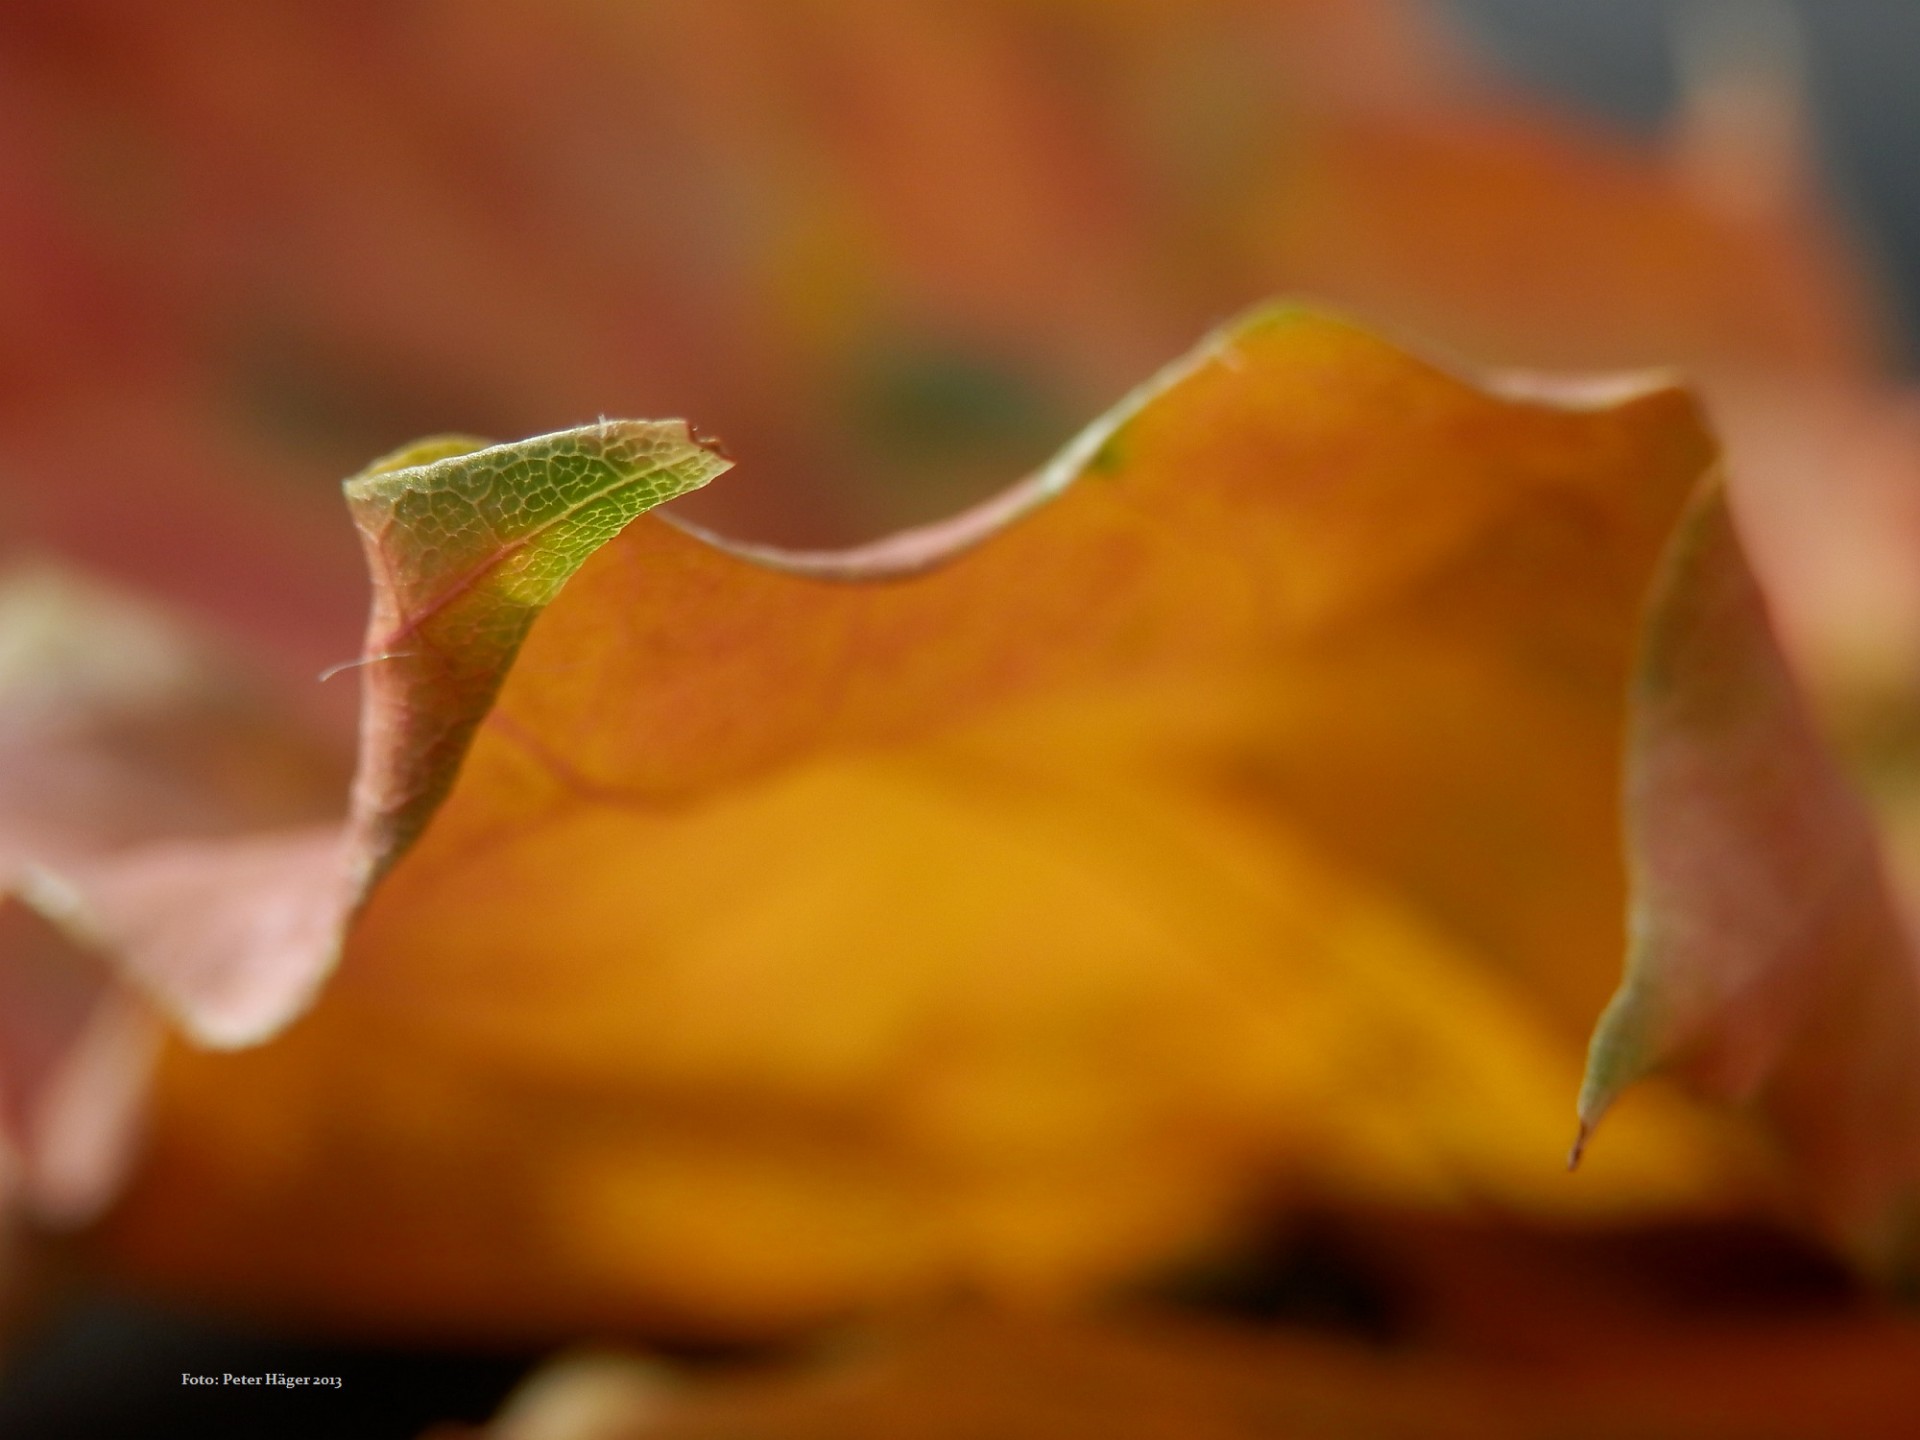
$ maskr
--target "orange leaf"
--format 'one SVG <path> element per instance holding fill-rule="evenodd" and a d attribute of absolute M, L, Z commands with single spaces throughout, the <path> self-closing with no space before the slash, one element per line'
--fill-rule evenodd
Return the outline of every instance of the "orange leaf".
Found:
<path fill-rule="evenodd" d="M 170 1059 L 153 1164 L 116 1226 L 121 1248 L 178 1283 L 401 1323 L 523 1328 L 645 1315 L 700 1329 L 756 1330 L 958 1285 L 1028 1299 L 1081 1292 L 1196 1244 L 1266 1185 L 1447 1204 L 1472 1199 L 1553 1210 L 1696 1203 L 1725 1193 L 1724 1157 L 1657 1104 L 1581 1186 L 1555 1173 L 1579 1030 L 1604 991 L 1621 940 L 1615 759 L 1635 614 L 1667 529 L 1711 453 L 1692 403 L 1679 391 L 1622 384 L 1503 395 L 1475 388 L 1342 323 L 1282 308 L 1225 331 L 1096 425 L 1026 485 L 943 527 L 841 555 L 742 552 L 645 516 L 593 557 L 531 633 L 440 813 L 372 898 L 340 973 L 308 1020 L 255 1053 Z"/>

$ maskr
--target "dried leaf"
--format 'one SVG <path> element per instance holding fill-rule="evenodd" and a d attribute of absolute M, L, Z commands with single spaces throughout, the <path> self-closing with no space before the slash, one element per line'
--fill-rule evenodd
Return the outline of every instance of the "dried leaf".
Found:
<path fill-rule="evenodd" d="M 954 1286 L 1027 1299 L 1078 1293 L 1196 1244 L 1263 1186 L 1584 1211 L 1724 1197 L 1726 1157 L 1657 1105 L 1588 1185 L 1569 1186 L 1553 1164 L 1580 1031 L 1605 990 L 1621 940 L 1615 758 L 1634 617 L 1665 533 L 1711 450 L 1686 396 L 1622 385 L 1505 398 L 1478 390 L 1341 323 L 1287 308 L 1220 335 L 1099 423 L 1029 483 L 947 526 L 848 554 L 738 553 L 655 517 L 638 520 L 592 559 L 532 632 L 440 814 L 373 897 L 340 973 L 307 1021 L 256 1053 L 169 1061 L 155 1162 L 119 1222 L 119 1244 L 178 1283 L 400 1322 L 525 1328 L 640 1316 L 700 1330 L 759 1330 Z M 381 679 L 423 727 L 441 695 L 479 691 Z"/>
<path fill-rule="evenodd" d="M 0 17 L 0 464 L 9 533 L 36 533 L 271 636 L 290 669 L 338 658 L 342 555 L 324 556 L 262 480 L 325 478 L 342 445 L 349 456 L 449 418 L 510 433 L 567 423 L 602 410 L 689 413 L 721 428 L 750 463 L 730 509 L 754 533 L 844 535 L 865 530 L 854 514 L 933 513 L 948 493 L 977 493 L 1202 321 L 1274 289 L 1305 286 L 1472 354 L 1555 364 L 1687 362 L 1708 370 L 1737 451 L 1776 447 L 1747 422 L 1758 370 L 1834 375 L 1857 384 L 1877 362 L 1871 301 L 1817 215 L 1808 178 L 1760 156 L 1744 118 L 1682 137 L 1677 163 L 1575 130 L 1479 83 L 1465 84 L 1393 3 L 818 6 L 755 3 L 353 12 L 231 4 L 166 9 L 106 0 L 16 5 Z M 1303 847 L 1432 912 L 1503 975 L 1547 995 L 1563 1026 L 1595 1005 L 1603 885 L 1568 896 L 1541 882 L 1556 855 L 1569 874 L 1606 862 L 1544 846 L 1537 866 L 1475 868 L 1486 850 L 1519 857 L 1538 836 L 1370 757 L 1416 692 L 1451 737 L 1407 768 L 1478 776 L 1527 747 L 1461 739 L 1479 702 L 1465 677 L 1449 706 L 1424 697 L 1446 667 L 1402 658 L 1388 680 L 1331 664 L 1284 703 L 1166 680 L 1170 699 L 1127 697 L 980 747 L 1076 756 L 1091 792 L 1134 793 L 1129 746 L 1144 729 L 1235 760 L 1231 789 L 1266 796 L 1311 832 Z M 193 842 L 101 867 L 98 858 L 69 862 L 94 899 L 96 941 L 147 936 L 144 969 L 176 1003 L 227 1038 L 256 1032 L 297 1004 L 324 966 L 351 885 L 315 891 L 334 839 L 314 830 L 293 851 Z M 488 673 L 421 674 L 413 656 L 371 667 L 393 717 L 467 717 L 369 754 L 356 865 L 404 843 L 450 774 Z M 15 973 L 33 999 L 6 1062 L 38 1076 L 102 993 L 106 974 L 67 961 Z M 805 736 L 748 756 L 701 748 L 740 718 L 693 708 L 701 733 L 657 747 L 696 776 L 675 802 L 706 813 L 721 778 L 744 794 L 808 750 Z M 1540 747 L 1524 786 L 1567 764 L 1572 829 L 1599 836 L 1599 782 L 1614 773 L 1594 736 Z M 1854 1217 L 1892 1180 L 1852 1121 L 1832 1133 L 1828 1206 Z M 1838 1060 L 1843 1113 L 1886 1120 L 1898 1089 L 1880 1061 Z M 1404 1168 L 1418 1147 L 1375 1134 L 1361 1160 L 1309 1135 L 1310 1172 Z M 1709 1067 L 1724 1085 L 1799 1050 L 1762 1026 Z M 1759 550 L 1777 592 L 1813 527 L 1786 521 Z M 485 1188 L 491 1161 L 483 1137 L 449 1142 L 451 1183 Z M 811 569 L 916 563 L 953 547 L 951 534 Z M 1489 845 L 1436 844 L 1434 813 L 1474 815 Z M 1264 1117 L 1200 1148 L 1237 1156 L 1271 1141 Z M 827 869 L 833 850 L 796 820 L 790 849 Z M 226 910 L 241 853 L 259 869 L 251 900 Z M 307 958 L 278 970 L 219 962 L 275 949 Z M 1727 839 L 1755 817 L 1731 801 L 1707 829 Z M 1891 1046 L 1904 1002 L 1879 1007 L 1874 1046 Z M 274 910 L 259 887 L 280 884 L 307 902 Z M 790 862 L 770 846 L 748 850 L 773 874 Z M 806 682 L 806 647 L 774 658 Z M 928 451 L 899 444 L 930 433 L 960 442 Z M 271 918 L 279 936 L 233 932 Z"/>

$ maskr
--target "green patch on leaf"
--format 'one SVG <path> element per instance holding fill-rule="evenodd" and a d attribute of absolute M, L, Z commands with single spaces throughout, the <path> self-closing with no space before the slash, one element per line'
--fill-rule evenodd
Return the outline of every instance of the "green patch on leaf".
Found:
<path fill-rule="evenodd" d="M 589 556 L 643 512 L 701 486 L 728 467 L 725 458 L 694 440 L 683 423 L 617 421 L 490 447 L 459 436 L 426 440 L 383 458 L 344 486 L 372 571 L 376 595 L 367 640 L 366 758 L 354 797 L 362 834 L 366 884 L 385 871 L 413 840 L 441 800 L 532 623 Z"/>

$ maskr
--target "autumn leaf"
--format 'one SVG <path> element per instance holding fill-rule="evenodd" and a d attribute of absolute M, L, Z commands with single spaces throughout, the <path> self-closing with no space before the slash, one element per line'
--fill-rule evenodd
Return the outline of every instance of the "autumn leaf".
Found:
<path fill-rule="evenodd" d="M 819 478 L 907 473 L 888 436 L 931 395 L 988 397 L 1015 451 L 1210 314 L 1279 283 L 1304 283 L 1483 355 L 1566 362 L 1691 359 L 1708 365 L 1865 372 L 1873 362 L 1866 308 L 1803 196 L 1735 214 L 1713 200 L 1711 148 L 1689 143 L 1682 165 L 1631 153 L 1445 73 L 1395 6 L 1288 6 L 1255 38 L 1221 8 L 879 12 L 824 6 L 834 84 L 815 84 L 816 61 L 765 7 L 692 7 L 575 19 L 604 61 L 671 50 L 690 64 L 649 87 L 586 86 L 613 107 L 597 134 L 640 136 L 660 173 L 720 176 L 772 223 L 746 254 L 693 245 L 716 212 L 699 204 L 620 211 L 595 164 L 582 192 L 565 169 L 495 162 L 517 144 L 572 153 L 565 117 L 528 100 L 578 72 L 564 37 L 540 36 L 511 8 L 446 22 L 459 32 L 393 85 L 348 63 L 351 35 L 313 17 L 213 12 L 166 22 L 106 5 L 12 16 L 15 51 L 36 57 L 7 153 L 10 275 L 46 275 L 44 255 L 64 256 L 58 283 L 22 292 L 18 374 L 33 380 L 8 420 L 13 468 L 28 475 L 67 461 L 77 380 L 112 373 L 112 417 L 90 424 L 99 479 L 34 502 L 30 524 L 246 615 L 272 610 L 296 565 L 268 562 L 224 589 L 204 587 L 236 556 L 287 554 L 233 512 L 247 473 L 312 469 L 308 454 L 266 453 L 221 428 L 236 396 L 279 424 L 261 386 L 347 387 L 348 417 L 430 407 L 394 376 L 434 376 L 471 411 L 530 421 L 656 398 L 718 422 L 752 456 L 743 484 L 825 493 Z M 137 208 L 143 247 L 134 258 L 49 159 L 92 93 L 181 174 L 186 208 Z M 143 533 L 148 523 L 110 525 L 125 473 L 164 474 L 169 505 L 199 484 L 193 545 L 106 553 L 102 537 Z M 469 171 L 422 115 L 480 112 L 500 120 L 471 139 L 513 216 L 573 216 L 564 234 L 539 228 L 540 263 L 462 187 Z M 1095 80 L 1068 95 L 1029 60 L 1065 33 Z M 263 165 L 259 104 L 281 114 L 291 93 L 312 122 Z M 246 52 L 259 87 L 202 85 L 204 55 Z M 529 80 L 504 105 L 471 106 L 506 53 Z M 62 298 L 90 290 L 115 295 L 115 326 L 83 325 Z M 341 214 L 385 216 L 380 246 L 334 245 Z M 1005 472 L 1010 452 L 996 440 L 941 484 Z M 88 68 L 89 36 L 139 32 L 105 71 Z M 1575 980 L 1551 980 L 1563 1019 L 1597 1003 Z M 314 918 L 306 973 L 323 970 L 331 898 Z M 375 378 L 340 379 L 343 352 Z M 952 115 L 1000 116 L 998 126 L 954 125 Z M 918 380 L 877 393 L 871 375 Z M 185 308 L 229 321 L 182 324 Z"/>
<path fill-rule="evenodd" d="M 1280 308 L 1224 331 L 1096 424 L 1029 482 L 946 525 L 847 553 L 772 553 L 642 516 L 592 556 L 529 634 L 439 811 L 373 895 L 315 1012 L 256 1052 L 168 1057 L 151 1163 L 112 1227 L 116 1252 L 173 1285 L 391 1323 L 528 1330 L 642 1316 L 688 1329 L 750 1333 L 956 1287 L 1027 1300 L 1085 1293 L 1217 1233 L 1257 1189 L 1588 1212 L 1723 1203 L 1743 1185 L 1727 1153 L 1677 1111 L 1650 1105 L 1579 1187 L 1556 1172 L 1580 1031 L 1603 997 L 1620 946 L 1615 759 L 1635 616 L 1668 528 L 1712 452 L 1688 398 L 1638 383 L 1480 390 L 1341 322 Z M 515 513 L 572 471 L 534 446 L 410 459 L 350 486 L 383 588 L 368 659 L 373 810 L 401 840 L 426 815 L 530 610 L 437 608 L 390 566 L 429 554 L 440 575 L 471 574 L 464 508 L 448 533 L 442 481 Z"/>
<path fill-rule="evenodd" d="M 313 498 L 358 457 L 447 423 L 521 435 L 604 413 L 688 414 L 726 434 L 742 468 L 680 513 L 627 528 L 533 626 L 576 546 L 442 551 L 449 499 L 512 500 L 471 453 L 401 453 L 357 487 L 382 609 L 360 665 L 310 692 L 322 713 L 369 686 L 367 741 L 345 838 L 314 809 L 80 838 L 0 913 L 0 1106 L 30 1198 L 70 1217 L 103 1198 L 122 1159 L 154 996 L 204 1040 L 259 1039 L 319 993 L 314 1014 L 247 1056 L 168 1055 L 150 1168 L 106 1243 L 174 1289 L 376 1327 L 573 1332 L 590 1322 L 752 1335 L 964 1288 L 1000 1301 L 1085 1297 L 1235 1228 L 1257 1197 L 1607 1215 L 1753 1200 L 1753 1176 L 1668 1096 L 1635 1096 L 1575 1181 L 1555 1174 L 1581 1033 L 1601 1005 L 1621 943 L 1617 739 L 1633 736 L 1636 957 L 1584 1109 L 1658 1061 L 1720 1096 L 1757 1094 L 1831 1227 L 1883 1250 L 1910 1167 L 1909 997 L 1864 819 L 1820 749 L 1827 727 L 1914 874 L 1906 721 L 1910 461 L 1855 463 L 1864 435 L 1893 427 L 1872 297 L 1820 215 L 1816 185 L 1705 103 L 1664 149 L 1591 134 L 1465 70 L 1394 2 L 697 5 L 365 9 L 28 2 L 0 20 L 0 521 L 216 618 L 298 678 L 351 654 L 351 543 Z M 1549 1400 L 1537 1376 L 1403 1369 L 1321 1351 L 1242 1355 L 990 1325 L 980 1348 L 931 1346 L 931 1369 L 1096 1380 L 1181 1428 L 1226 1395 L 1428 1432 L 1441 1414 L 1536 1431 L 1579 1411 L 1599 1425 L 1878 1421 L 1820 1343 L 1596 1350 Z M 1297 289 L 1480 361 L 1688 366 L 1709 397 L 1759 578 L 1811 703 L 1798 699 L 1707 500 L 1675 556 L 1654 557 L 1710 447 L 1685 402 L 1650 386 L 1478 394 L 1325 321 L 1236 336 L 1149 388 L 1032 482 L 961 520 L 852 552 L 790 554 L 689 530 L 834 544 L 989 491 L 1219 314 Z M 1652 644 L 1678 678 L 1623 702 L 1637 608 L 1656 568 L 1666 576 Z M 1495 1265 L 1474 1274 L 1508 1310 L 1546 1317 Z M 985 1414 L 1012 1434 L 1029 1412 L 989 1382 Z M 871 1425 L 923 1392 L 882 1376 Z M 791 1422 L 780 1394 L 716 1421 Z M 0 760 L 31 775 L 41 736 Z M 346 968 L 317 993 L 350 918 Z"/>

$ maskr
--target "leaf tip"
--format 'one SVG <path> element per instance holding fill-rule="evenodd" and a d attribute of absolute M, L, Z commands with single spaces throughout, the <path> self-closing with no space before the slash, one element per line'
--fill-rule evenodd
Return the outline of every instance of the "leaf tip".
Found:
<path fill-rule="evenodd" d="M 1569 1148 L 1566 1163 L 1566 1170 L 1570 1173 L 1577 1172 L 1595 1129 L 1595 1125 L 1583 1118 L 1579 1120 L 1574 1139 Z"/>

